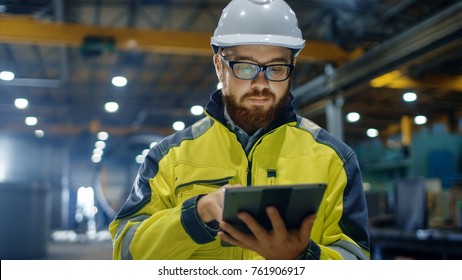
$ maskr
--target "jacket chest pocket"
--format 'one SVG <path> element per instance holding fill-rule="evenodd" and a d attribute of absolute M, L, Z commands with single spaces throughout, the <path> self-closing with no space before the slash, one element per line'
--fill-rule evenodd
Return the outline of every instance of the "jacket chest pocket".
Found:
<path fill-rule="evenodd" d="M 332 161 L 329 157 L 321 158 L 313 158 L 306 156 L 301 156 L 297 157 L 287 158 L 282 157 L 278 158 L 268 158 L 266 162 L 261 163 L 257 166 L 254 167 L 253 174 L 253 182 L 262 185 L 275 185 L 298 184 L 323 182 L 327 182 L 329 178 L 328 177 L 330 166 Z"/>
<path fill-rule="evenodd" d="M 234 184 L 236 181 L 237 170 L 215 167 L 194 165 L 192 164 L 183 164 L 185 163 L 175 166 L 175 191 L 176 203 L 180 204 L 184 201 L 195 196 L 203 194 L 207 194 L 216 190 L 226 184 Z"/>

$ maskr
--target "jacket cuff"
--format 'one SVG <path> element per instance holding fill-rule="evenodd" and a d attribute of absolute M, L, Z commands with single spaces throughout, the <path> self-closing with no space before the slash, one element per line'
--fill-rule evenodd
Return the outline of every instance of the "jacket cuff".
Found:
<path fill-rule="evenodd" d="M 320 258 L 321 250 L 319 246 L 312 240 L 310 240 L 310 242 L 307 248 L 301 255 L 296 258 L 298 260 L 319 260 Z"/>
<path fill-rule="evenodd" d="M 208 224 L 203 223 L 197 214 L 196 208 L 197 202 L 200 196 L 196 196 L 183 202 L 181 214 L 181 222 L 185 230 L 194 242 L 201 244 L 205 244 L 214 241 L 218 231 L 219 231 L 217 222 L 212 222 Z"/>

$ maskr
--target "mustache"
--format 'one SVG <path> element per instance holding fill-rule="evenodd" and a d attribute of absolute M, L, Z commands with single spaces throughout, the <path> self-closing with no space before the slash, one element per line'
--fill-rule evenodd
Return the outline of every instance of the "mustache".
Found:
<path fill-rule="evenodd" d="M 245 100 L 246 98 L 257 97 L 261 97 L 261 96 L 274 99 L 276 98 L 276 95 L 268 89 L 258 90 L 259 89 L 254 89 L 250 92 L 246 93 L 241 97 L 241 101 Z"/>

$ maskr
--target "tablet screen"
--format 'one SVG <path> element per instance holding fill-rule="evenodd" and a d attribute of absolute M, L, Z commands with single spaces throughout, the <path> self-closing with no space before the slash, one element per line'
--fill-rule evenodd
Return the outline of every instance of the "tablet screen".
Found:
<path fill-rule="evenodd" d="M 326 186 L 325 184 L 305 184 L 303 185 L 271 186 L 254 186 L 239 188 L 234 188 L 226 189 L 225 193 L 223 215 L 223 220 L 231 224 L 240 230 L 249 233 L 251 232 L 244 223 L 237 217 L 237 213 L 241 211 L 245 211 L 251 214 L 263 226 L 269 230 L 272 229 L 271 223 L 266 213 L 266 209 L 269 205 L 277 208 L 288 229 L 299 228 L 304 218 L 309 215 L 316 213 L 324 193 Z M 230 246 L 225 243 L 224 246 Z"/>

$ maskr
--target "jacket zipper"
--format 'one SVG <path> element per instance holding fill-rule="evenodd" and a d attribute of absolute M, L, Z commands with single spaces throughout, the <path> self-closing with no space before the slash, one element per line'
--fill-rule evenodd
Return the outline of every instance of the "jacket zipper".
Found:
<path fill-rule="evenodd" d="M 250 159 L 248 160 L 247 175 L 247 187 L 253 186 L 252 185 L 252 160 Z M 252 147 L 250 151 L 249 155 L 253 156 L 253 152 L 262 140 L 263 138 L 269 134 L 273 133 L 276 129 L 272 129 L 271 131 L 267 132 L 260 137 L 255 143 Z M 274 178 L 273 179 L 274 181 Z"/>
<path fill-rule="evenodd" d="M 252 186 L 252 161 L 250 160 L 248 161 L 247 174 L 247 187 Z"/>

